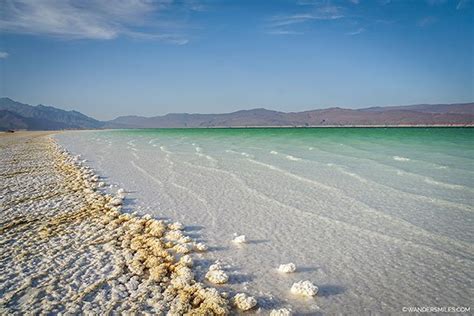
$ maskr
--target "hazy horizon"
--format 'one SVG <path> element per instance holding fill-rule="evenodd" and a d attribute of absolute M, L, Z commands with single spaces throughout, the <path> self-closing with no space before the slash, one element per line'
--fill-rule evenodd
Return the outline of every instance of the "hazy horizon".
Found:
<path fill-rule="evenodd" d="M 170 113 L 223 113 L 258 108 L 287 112 L 295 112 L 332 107 L 359 108 L 378 106 L 473 102 L 473 36 L 472 23 L 474 4 L 468 0 L 430 0 L 422 1 L 304 0 L 261 2 L 243 1 L 120 1 L 116 3 L 94 0 L 80 4 L 75 1 L 37 1 L 29 3 L 17 0 L 9 0 L 0 10 L 0 95 L 31 105 L 42 104 L 78 111 L 101 120 L 111 119 L 123 115 L 155 116 Z"/>

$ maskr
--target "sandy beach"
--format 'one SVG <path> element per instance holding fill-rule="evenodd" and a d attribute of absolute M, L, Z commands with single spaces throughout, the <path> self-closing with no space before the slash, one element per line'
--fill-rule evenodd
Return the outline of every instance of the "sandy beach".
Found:
<path fill-rule="evenodd" d="M 190 253 L 205 250 L 205 246 L 196 243 L 182 232 L 182 225 L 155 220 L 148 216 L 141 217 L 121 213 L 120 208 L 123 192 L 113 196 L 100 193 L 97 189 L 100 183 L 94 173 L 64 151 L 45 132 L 22 132 L 13 134 L 1 134 L 0 175 L 1 180 L 0 207 L 1 211 L 0 238 L 0 314 L 16 314 L 63 313 L 67 314 L 88 313 L 98 314 L 123 312 L 179 315 L 184 314 L 200 315 L 217 314 L 221 315 L 229 313 L 229 300 L 215 289 L 195 281 Z"/>

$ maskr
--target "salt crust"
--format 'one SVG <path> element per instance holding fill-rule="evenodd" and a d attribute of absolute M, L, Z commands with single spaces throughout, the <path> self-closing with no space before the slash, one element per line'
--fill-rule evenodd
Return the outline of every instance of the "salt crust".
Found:
<path fill-rule="evenodd" d="M 16 136 L 9 141 L 4 139 L 0 153 L 0 177 L 2 185 L 0 196 L 2 215 L 0 222 L 0 292 L 0 314 L 22 314 L 59 313 L 78 314 L 139 313 L 181 315 L 224 315 L 230 312 L 230 302 L 215 289 L 196 281 L 193 269 L 193 261 L 189 253 L 207 250 L 207 245 L 196 243 L 182 232 L 183 225 L 120 212 L 125 194 L 124 190 L 119 189 L 114 197 L 97 190 L 106 185 L 77 157 L 72 157 L 47 137 L 23 138 Z"/>

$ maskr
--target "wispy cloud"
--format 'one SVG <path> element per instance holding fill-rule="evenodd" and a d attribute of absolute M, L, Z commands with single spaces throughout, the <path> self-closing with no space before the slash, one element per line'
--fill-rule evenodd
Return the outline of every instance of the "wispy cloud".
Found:
<path fill-rule="evenodd" d="M 0 31 L 14 33 L 52 36 L 68 39 L 93 39 L 104 40 L 113 39 L 121 35 L 140 37 L 147 37 L 174 43 L 176 35 L 172 35 L 166 28 L 150 23 L 150 16 L 168 8 L 172 4 L 172 0 L 120 0 L 116 1 L 88 0 L 79 1 L 71 0 L 3 0 L 0 12 Z M 178 44 L 184 41 L 179 39 Z"/>
<path fill-rule="evenodd" d="M 344 17 L 343 8 L 338 6 L 330 5 L 318 5 L 314 6 L 311 11 L 303 13 L 288 15 L 279 15 L 273 16 L 270 20 L 273 26 L 277 26 L 288 25 L 292 24 L 305 22 L 311 20 L 332 20 L 339 19 Z"/>
<path fill-rule="evenodd" d="M 276 35 L 300 35 L 304 33 L 302 32 L 287 30 L 279 29 L 281 30 L 276 29 L 278 30 L 270 30 L 266 32 L 267 34 Z"/>
<path fill-rule="evenodd" d="M 4 59 L 8 57 L 10 55 L 6 52 L 0 51 L 0 59 Z"/>
<path fill-rule="evenodd" d="M 303 33 L 297 25 L 301 25 L 313 21 L 325 21 L 343 19 L 345 16 L 343 7 L 335 5 L 328 1 L 314 0 L 300 0 L 296 3 L 301 6 L 306 6 L 304 12 L 289 14 L 285 14 L 275 15 L 268 19 L 265 28 L 267 34 L 280 35 L 303 34 Z"/>
<path fill-rule="evenodd" d="M 301 13 L 291 14 L 275 15 L 268 19 L 267 18 L 266 31 L 267 34 L 287 35 L 292 34 L 304 34 L 300 30 L 289 30 L 287 27 L 299 25 L 311 21 L 337 20 L 345 17 L 342 7 L 331 5 L 327 2 L 322 4 L 318 1 L 300 0 L 299 5 L 311 5 L 310 10 Z"/>
<path fill-rule="evenodd" d="M 358 4 L 361 2 L 358 0 L 350 0 L 348 1 L 354 4 Z"/>
<path fill-rule="evenodd" d="M 354 31 L 346 33 L 348 35 L 357 35 L 363 33 L 365 30 L 366 29 L 361 27 Z"/>
<path fill-rule="evenodd" d="M 269 26 L 273 27 L 277 27 L 290 25 L 298 23 L 303 23 L 307 21 L 315 19 L 314 15 L 308 14 L 296 14 L 294 15 L 285 15 L 275 16 L 270 19 L 270 23 Z"/>

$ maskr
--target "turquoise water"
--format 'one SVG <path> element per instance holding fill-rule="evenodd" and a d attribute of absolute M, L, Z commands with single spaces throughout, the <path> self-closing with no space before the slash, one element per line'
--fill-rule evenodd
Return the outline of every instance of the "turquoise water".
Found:
<path fill-rule="evenodd" d="M 82 155 L 109 183 L 131 191 L 126 209 L 181 221 L 193 228 L 189 231 L 210 245 L 213 250 L 198 265 L 204 272 L 211 259 L 221 259 L 228 263 L 231 281 L 228 287 L 231 291 L 244 291 L 260 297 L 263 310 L 280 306 L 291 306 L 297 313 L 350 313 L 385 312 L 400 313 L 403 306 L 469 306 L 473 295 L 472 284 L 474 277 L 474 165 L 474 130 L 469 128 L 270 128 L 266 129 L 158 129 L 69 132 L 57 136 L 58 140 L 73 153 Z M 317 300 L 302 300 L 289 294 L 291 283 L 302 279 L 311 280 L 321 288 Z M 299 269 L 297 273 L 283 276 L 274 271 L 280 263 L 294 262 Z M 234 233 L 245 234 L 250 243 L 237 249 L 231 242 Z"/>

